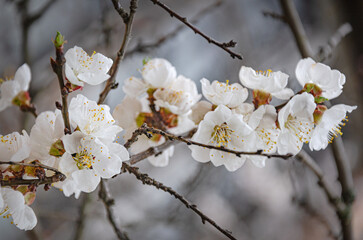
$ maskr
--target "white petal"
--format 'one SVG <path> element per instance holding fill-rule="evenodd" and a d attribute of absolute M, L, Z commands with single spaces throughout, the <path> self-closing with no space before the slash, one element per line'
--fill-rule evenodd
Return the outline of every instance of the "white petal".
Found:
<path fill-rule="evenodd" d="M 79 189 L 83 192 L 87 192 L 88 193 L 94 191 L 98 185 L 100 181 L 100 176 L 96 175 L 92 170 L 87 169 L 83 169 L 83 170 L 76 171 L 72 173 L 72 177 L 74 180 L 74 181 L 78 188 Z"/>

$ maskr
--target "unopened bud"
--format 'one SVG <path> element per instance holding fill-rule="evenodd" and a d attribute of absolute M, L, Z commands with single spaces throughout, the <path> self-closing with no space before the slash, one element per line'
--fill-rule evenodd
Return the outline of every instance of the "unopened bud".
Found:
<path fill-rule="evenodd" d="M 53 42 L 55 47 L 58 48 L 62 47 L 65 42 L 64 37 L 60 32 L 57 32 L 55 39 Z"/>
<path fill-rule="evenodd" d="M 324 105 L 317 105 L 315 110 L 313 114 L 314 119 L 314 123 L 317 124 L 319 124 L 325 111 L 327 110 L 327 107 Z"/>
<path fill-rule="evenodd" d="M 256 109 L 260 106 L 262 105 L 269 104 L 272 98 L 271 94 L 262 90 L 253 90 L 253 102 Z"/>

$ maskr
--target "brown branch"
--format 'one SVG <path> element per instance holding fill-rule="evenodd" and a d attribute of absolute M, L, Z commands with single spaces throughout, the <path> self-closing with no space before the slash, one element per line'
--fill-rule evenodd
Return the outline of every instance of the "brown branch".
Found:
<path fill-rule="evenodd" d="M 169 13 L 171 17 L 174 17 L 194 31 L 194 33 L 199 35 L 203 37 L 208 43 L 213 44 L 219 47 L 225 51 L 230 54 L 230 55 L 233 59 L 236 58 L 242 60 L 243 58 L 241 55 L 234 52 L 229 49 L 235 47 L 237 43 L 236 42 L 232 40 L 228 42 L 222 42 L 224 43 L 219 42 L 208 36 L 202 32 L 196 27 L 188 21 L 186 17 L 183 17 L 178 14 L 171 9 L 166 5 L 158 0 L 150 0 L 150 1 L 159 6 Z"/>
<path fill-rule="evenodd" d="M 154 42 L 145 44 L 140 41 L 134 48 L 128 51 L 127 52 L 127 57 L 131 56 L 136 53 L 144 53 L 155 48 L 157 48 L 167 41 L 173 38 L 184 29 L 186 25 L 183 24 L 174 29 L 173 31 L 161 37 Z M 200 11 L 195 15 L 191 18 L 190 23 L 195 24 L 199 22 L 201 18 L 208 14 L 213 10 L 222 5 L 222 0 L 219 0 L 215 2 L 215 3 L 208 6 Z"/>
<path fill-rule="evenodd" d="M 344 240 L 349 240 L 353 239 L 352 232 L 352 227 L 351 222 L 352 216 L 351 207 L 354 200 L 354 189 L 352 173 L 350 165 L 349 160 L 346 155 L 343 143 L 341 138 L 338 138 L 333 141 L 332 145 L 334 156 L 335 162 L 337 167 L 338 175 L 338 179 L 342 187 L 342 198 L 346 206 L 343 216 L 339 216 L 340 221 Z M 287 22 L 291 29 L 293 33 L 301 54 L 303 58 L 309 57 L 313 58 L 314 54 L 312 53 L 311 48 L 295 6 L 294 5 L 292 0 L 280 0 L 283 10 L 284 14 L 287 18 Z"/>
<path fill-rule="evenodd" d="M 339 44 L 343 38 L 347 35 L 352 32 L 352 27 L 349 23 L 345 23 L 341 25 L 337 30 L 331 37 L 328 42 L 325 46 L 321 47 L 318 53 L 315 58 L 316 60 L 320 62 L 324 61 L 331 56 L 333 51 Z"/>
<path fill-rule="evenodd" d="M 37 167 L 41 167 L 41 168 L 53 171 L 55 173 L 53 176 L 35 179 L 13 179 L 5 180 L 1 179 L 0 181 L 0 185 L 3 186 L 8 186 L 27 185 L 35 185 L 37 186 L 45 184 L 51 184 L 55 182 L 63 181 L 67 178 L 66 177 L 63 173 L 60 172 L 56 169 L 52 167 L 47 166 L 37 162 L 30 163 L 26 163 L 12 162 L 8 161 L 6 162 L 2 161 L 1 163 L 0 161 L 0 165 L 15 165 L 20 166 Z"/>
<path fill-rule="evenodd" d="M 160 155 L 163 151 L 176 144 L 177 143 L 172 141 L 168 141 L 158 146 L 148 148 L 148 149 L 144 151 L 137 154 L 132 155 L 130 158 L 129 162 L 132 166 L 133 165 L 151 156 L 158 155 Z"/>
<path fill-rule="evenodd" d="M 235 239 L 237 238 L 233 237 L 231 232 L 222 228 L 213 220 L 207 216 L 202 212 L 198 209 L 196 205 L 191 203 L 181 195 L 171 188 L 166 186 L 160 182 L 159 182 L 145 174 L 141 173 L 136 167 L 133 167 L 125 163 L 123 163 L 123 172 L 127 172 L 134 175 L 137 179 L 141 181 L 143 184 L 153 186 L 172 195 L 173 196 L 181 202 L 188 208 L 189 208 L 201 217 L 202 223 L 208 222 L 219 231 L 223 234 L 230 239 Z"/>
<path fill-rule="evenodd" d="M 121 61 L 123 60 L 127 46 L 128 43 L 131 38 L 131 34 L 133 21 L 135 13 L 136 13 L 137 5 L 137 0 L 130 0 L 130 13 L 128 13 L 126 18 L 125 12 L 121 7 L 118 0 L 112 0 L 113 3 L 116 10 L 120 15 L 125 25 L 125 31 L 120 49 L 117 53 L 117 56 L 111 68 L 110 73 L 110 77 L 107 81 L 104 89 L 101 93 L 99 97 L 98 104 L 100 104 L 104 102 L 109 92 L 113 89 L 117 87 L 117 84 L 115 84 L 115 80 L 118 69 Z"/>
<path fill-rule="evenodd" d="M 50 60 L 52 68 L 54 72 L 57 76 L 60 88 L 61 95 L 62 101 L 61 109 L 65 127 L 64 131 L 66 135 L 67 134 L 70 133 L 71 129 L 70 124 L 68 110 L 68 104 L 67 100 L 68 94 L 68 90 L 65 85 L 64 83 L 65 79 L 64 69 L 64 65 L 66 61 L 64 56 L 63 47 L 65 41 L 62 36 L 58 31 L 54 42 L 56 53 L 56 60 L 54 60 L 51 56 Z"/>
<path fill-rule="evenodd" d="M 99 193 L 99 197 L 103 202 L 107 212 L 107 215 L 108 219 L 112 226 L 114 231 L 116 234 L 118 239 L 121 240 L 129 240 L 127 233 L 123 231 L 118 227 L 116 222 L 116 218 L 112 209 L 112 207 L 114 204 L 114 200 L 110 195 L 106 182 L 103 180 L 101 180 L 100 185 Z"/>
<path fill-rule="evenodd" d="M 148 136 L 148 133 L 158 134 L 165 137 L 167 139 L 171 141 L 175 141 L 174 140 L 186 143 L 188 145 L 194 145 L 210 149 L 213 149 L 229 153 L 234 154 L 238 157 L 240 157 L 243 155 L 253 155 L 264 156 L 269 158 L 274 157 L 286 159 L 287 159 L 293 156 L 290 154 L 285 155 L 271 154 L 266 154 L 261 151 L 251 152 L 241 151 L 237 151 L 225 148 L 221 146 L 220 147 L 212 145 L 205 144 L 193 141 L 185 138 L 181 136 L 177 136 L 170 133 L 168 133 L 164 131 L 150 127 L 147 127 L 145 124 L 138 129 L 134 132 L 134 133 L 139 135 L 144 134 Z"/>

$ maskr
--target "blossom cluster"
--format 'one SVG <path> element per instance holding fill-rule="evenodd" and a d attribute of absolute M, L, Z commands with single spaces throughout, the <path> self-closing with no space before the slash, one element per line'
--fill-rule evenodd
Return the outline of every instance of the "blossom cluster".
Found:
<path fill-rule="evenodd" d="M 302 87 L 301 91 L 295 93 L 287 86 L 289 76 L 281 71 L 257 71 L 249 67 L 242 66 L 239 73 L 240 83 L 200 80 L 202 95 L 198 93 L 196 82 L 178 73 L 171 63 L 164 59 L 155 58 L 144 61 L 139 77 L 131 76 L 122 83 L 125 96 L 112 112 L 109 106 L 97 103 L 80 94 L 71 99 L 66 115 L 69 115 L 70 129 L 65 128 L 65 116 L 60 110 L 48 111 L 39 114 L 29 134 L 25 131 L 21 133 L 16 132 L 0 137 L 0 180 L 5 181 L 36 179 L 43 179 L 53 175 L 55 169 L 65 175 L 65 181 L 54 182 L 52 186 L 61 189 L 66 197 L 74 195 L 77 199 L 82 191 L 88 193 L 95 190 L 102 179 L 108 179 L 120 173 L 123 162 L 130 159 L 129 151 L 117 141 L 118 135 L 122 133 L 126 143 L 140 126 L 152 127 L 177 136 L 187 133 L 194 133 L 191 140 L 205 145 L 205 147 L 190 144 L 191 154 L 196 161 L 204 163 L 210 161 L 216 166 L 224 165 L 228 171 L 234 171 L 241 167 L 248 158 L 256 167 L 264 167 L 269 154 L 285 155 L 289 154 L 296 155 L 306 142 L 311 150 L 324 150 L 334 137 L 342 134 L 341 127 L 347 119 L 346 114 L 353 111 L 357 107 L 340 104 L 327 108 L 324 102 L 337 97 L 341 94 L 345 80 L 345 75 L 321 63 L 317 63 L 309 58 L 300 60 L 296 67 L 296 78 Z M 107 80 L 113 61 L 99 53 L 94 53 L 90 56 L 80 47 L 75 46 L 65 53 L 65 65 L 66 87 L 69 92 L 81 90 L 84 84 L 98 85 Z M 20 184 L 0 188 L 0 214 L 5 218 L 12 216 L 15 225 L 21 229 L 28 230 L 33 228 L 37 222 L 34 212 L 29 206 L 34 200 L 37 186 Z M 0 111 L 13 104 L 24 108 L 32 106 L 28 91 L 31 75 L 29 67 L 25 64 L 18 69 L 13 79 L 0 80 Z M 140 135 L 130 148 L 130 154 L 137 154 L 151 147 L 157 147 L 169 141 L 163 134 Z M 174 146 L 170 146 L 160 154 L 148 157 L 149 162 L 153 165 L 159 167 L 167 166 L 174 151 Z M 284 101 L 283 105 L 275 106 L 270 104 L 273 97 Z M 249 93 L 248 89 L 252 90 L 252 103 L 246 103 Z M 48 169 L 31 166 L 37 163 L 50 167 Z"/>

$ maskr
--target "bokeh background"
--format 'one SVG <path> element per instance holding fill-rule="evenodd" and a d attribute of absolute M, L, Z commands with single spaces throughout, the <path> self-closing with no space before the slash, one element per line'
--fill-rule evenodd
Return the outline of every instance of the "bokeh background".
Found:
<path fill-rule="evenodd" d="M 333 230 L 333 234 L 339 233 L 339 226 L 334 214 L 311 172 L 295 160 L 270 159 L 265 168 L 259 169 L 248 163 L 235 172 L 230 173 L 223 167 L 217 168 L 210 164 L 200 164 L 193 160 L 187 147 L 179 143 L 169 165 L 164 168 L 154 168 L 146 160 L 137 164 L 142 171 L 180 192 L 220 225 L 232 231 L 238 239 L 275 240 L 331 239 L 327 226 Z M 243 61 L 233 59 L 226 53 L 184 27 L 160 46 L 149 51 L 125 56 L 118 73 L 117 80 L 121 86 L 124 79 L 132 75 L 138 76 L 144 57 L 160 57 L 168 59 L 176 68 L 178 72 L 194 80 L 200 89 L 199 80 L 204 77 L 211 80 L 238 82 L 238 72 L 242 64 L 257 69 L 267 69 L 280 70 L 290 75 L 289 86 L 296 91 L 301 90 L 294 77 L 295 66 L 301 58 L 291 32 L 287 25 L 281 21 L 263 16 L 262 11 L 282 12 L 278 0 L 224 0 L 222 5 L 198 15 L 201 10 L 215 2 L 211 0 L 188 0 L 180 1 L 164 0 L 164 2 L 181 15 L 198 19 L 197 26 L 208 35 L 220 41 L 235 40 L 238 44 L 234 50 L 244 55 Z M 122 40 L 124 25 L 109 0 L 58 0 L 35 22 L 25 31 L 23 20 L 26 13 L 36 13 L 48 1 L 42 0 L 28 0 L 26 5 L 19 5 L 17 0 L 0 0 L 0 76 L 11 76 L 23 62 L 30 64 L 32 72 L 31 93 L 38 112 L 55 109 L 54 102 L 60 99 L 58 84 L 49 64 L 49 57 L 54 56 L 52 40 L 58 30 L 68 39 L 65 49 L 78 45 L 90 53 L 94 50 L 114 59 Z M 347 79 L 343 94 L 332 102 L 359 106 L 349 117 L 350 121 L 345 128 L 343 138 L 354 175 L 356 198 L 353 209 L 353 226 L 356 239 L 363 239 L 363 149 L 362 126 L 363 28 L 363 1 L 334 0 L 328 1 L 294 0 L 315 53 L 326 44 L 331 36 L 342 23 L 349 22 L 354 29 L 334 51 L 326 63 L 344 73 Z M 128 232 L 131 239 L 225 239 L 222 235 L 208 224 L 203 225 L 199 217 L 169 195 L 150 186 L 144 186 L 131 175 L 123 174 L 109 181 L 111 192 L 116 201 L 114 208 L 120 225 Z M 62 192 L 52 189 L 47 192 L 39 188 L 36 201 L 32 206 L 38 217 L 38 224 L 34 231 L 43 239 L 74 239 L 80 208 L 84 195 L 78 200 L 64 197 Z M 132 49 L 139 43 L 152 43 L 175 30 L 181 24 L 148 0 L 140 0 L 133 27 L 133 35 L 128 50 Z M 106 217 L 104 207 L 95 190 L 90 196 L 86 209 L 86 219 L 82 239 L 117 239 Z M 24 129 L 29 131 L 34 121 L 32 116 L 13 106 L 0 113 L 0 133 L 4 135 Z M 325 150 L 311 154 L 326 173 L 328 180 L 338 193 L 340 189 L 330 147 Z M 0 239 L 24 239 L 30 236 L 4 220 L 0 222 Z M 120 87 L 111 92 L 107 100 L 112 109 L 121 101 L 124 95 Z M 81 93 L 96 101 L 103 86 L 93 87 L 86 86 Z M 122 0 L 122 4 L 128 9 L 128 1 Z M 28 36 L 24 39 L 24 30 Z M 28 47 L 24 48 L 24 41 Z"/>

